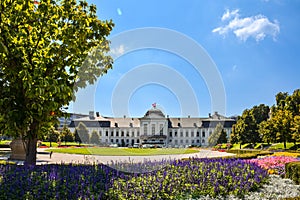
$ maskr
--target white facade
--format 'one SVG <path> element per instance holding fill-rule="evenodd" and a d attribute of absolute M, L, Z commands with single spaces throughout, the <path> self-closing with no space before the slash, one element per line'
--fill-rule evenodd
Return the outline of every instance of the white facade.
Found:
<path fill-rule="evenodd" d="M 99 137 L 99 141 L 97 143 L 103 145 L 117 144 L 121 146 L 132 146 L 137 143 L 143 145 L 141 144 L 157 145 L 171 147 L 185 147 L 193 145 L 196 146 L 208 146 L 208 137 L 214 130 L 218 123 L 222 124 L 228 139 L 231 132 L 232 125 L 236 122 L 234 119 L 224 117 L 217 113 L 207 118 L 174 118 L 166 117 L 160 110 L 154 107 L 152 109 L 148 110 L 142 118 L 131 118 L 127 117 L 119 118 L 113 118 L 97 116 L 91 116 L 73 120 L 69 127 L 72 132 L 81 124 L 84 124 L 91 136 L 92 132 L 97 133 Z M 91 141 L 91 143 L 96 143 L 96 142 Z"/>

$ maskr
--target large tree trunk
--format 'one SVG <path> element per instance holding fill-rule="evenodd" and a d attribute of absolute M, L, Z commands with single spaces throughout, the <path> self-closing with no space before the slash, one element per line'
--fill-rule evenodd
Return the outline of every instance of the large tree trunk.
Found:
<path fill-rule="evenodd" d="M 36 163 L 37 146 L 37 139 L 36 137 L 34 138 L 30 138 L 25 142 L 26 146 L 26 154 L 25 165 L 35 165 Z"/>
<path fill-rule="evenodd" d="M 286 149 L 286 140 L 284 140 L 284 149 Z"/>

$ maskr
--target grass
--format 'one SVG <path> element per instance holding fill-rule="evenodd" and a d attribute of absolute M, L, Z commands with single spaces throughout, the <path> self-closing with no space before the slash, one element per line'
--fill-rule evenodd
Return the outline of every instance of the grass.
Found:
<path fill-rule="evenodd" d="M 8 144 L 12 141 L 10 140 L 0 140 L 0 145 L 3 145 Z"/>
<path fill-rule="evenodd" d="M 284 143 L 280 143 L 273 145 L 269 148 L 272 149 L 276 150 L 280 149 L 284 149 Z M 286 143 L 286 149 L 289 149 L 291 148 L 296 144 L 292 143 Z"/>
<path fill-rule="evenodd" d="M 232 148 L 230 149 L 240 149 L 240 144 L 233 144 Z M 241 147 L 242 149 L 248 146 L 250 144 L 243 144 Z"/>
<path fill-rule="evenodd" d="M 178 149 L 172 148 L 164 149 L 166 148 L 148 149 L 128 148 L 105 148 L 95 147 L 91 147 L 89 148 L 64 148 L 58 149 L 60 148 L 50 149 L 45 150 L 47 151 L 51 151 L 55 153 L 65 153 L 74 154 L 93 155 L 114 156 L 142 156 L 161 155 L 182 154 L 187 154 L 200 152 L 198 151 L 200 150 L 190 149 Z"/>

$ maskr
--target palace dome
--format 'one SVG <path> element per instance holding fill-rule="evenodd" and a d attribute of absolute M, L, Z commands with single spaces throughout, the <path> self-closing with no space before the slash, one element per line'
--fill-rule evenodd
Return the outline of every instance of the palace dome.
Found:
<path fill-rule="evenodd" d="M 156 108 L 157 107 L 152 107 L 154 108 L 149 109 L 144 116 L 144 118 L 165 118 L 165 116 L 161 110 Z"/>

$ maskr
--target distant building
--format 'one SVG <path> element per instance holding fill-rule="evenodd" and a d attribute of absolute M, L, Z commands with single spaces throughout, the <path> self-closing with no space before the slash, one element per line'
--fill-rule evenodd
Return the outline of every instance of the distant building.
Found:
<path fill-rule="evenodd" d="M 224 117 L 216 112 L 212 115 L 206 118 L 196 118 L 192 117 L 180 118 L 165 116 L 162 111 L 153 106 L 150 110 L 148 110 L 144 116 L 140 118 L 132 118 L 124 116 L 123 118 L 119 118 L 103 117 L 96 113 L 96 117 L 93 112 L 90 112 L 89 116 L 73 119 L 69 125 L 69 128 L 73 133 L 80 123 L 84 124 L 88 130 L 90 135 L 93 132 L 99 133 L 100 143 L 104 145 L 116 144 L 126 146 L 132 146 L 137 143 L 141 145 L 149 144 L 150 145 L 156 145 L 172 147 L 185 147 L 193 145 L 198 146 L 208 146 L 208 137 L 214 130 L 217 124 L 221 123 L 228 137 L 230 136 L 232 125 L 236 123 L 235 119 Z"/>

